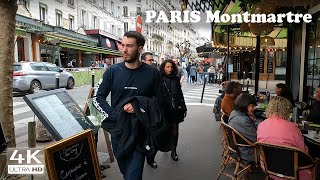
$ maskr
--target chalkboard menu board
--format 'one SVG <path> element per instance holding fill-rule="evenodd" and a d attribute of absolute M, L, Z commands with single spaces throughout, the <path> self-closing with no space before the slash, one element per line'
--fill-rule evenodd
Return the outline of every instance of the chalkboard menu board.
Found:
<path fill-rule="evenodd" d="M 49 180 L 78 180 L 82 179 L 89 180 L 101 180 L 101 174 L 99 166 L 98 161 L 96 150 L 94 144 L 94 140 L 93 135 L 91 130 L 86 130 L 74 136 L 59 141 L 50 145 L 45 148 L 45 153 L 46 165 L 48 173 Z"/>
<path fill-rule="evenodd" d="M 79 106 L 67 92 L 63 87 L 62 89 L 47 91 L 25 96 L 24 99 L 29 106 L 53 137 L 55 140 L 59 140 L 70 137 L 87 129 L 93 129 L 96 134 L 98 130 L 94 125 L 87 117 Z"/>
<path fill-rule="evenodd" d="M 4 135 L 3 130 L 0 122 L 0 154 L 6 149 L 8 141 L 7 143 L 7 141 Z"/>
<path fill-rule="evenodd" d="M 237 72 L 239 70 L 237 69 L 238 65 L 237 67 L 238 63 L 239 55 L 237 54 L 233 54 L 232 61 L 233 59 L 233 72 Z"/>
<path fill-rule="evenodd" d="M 268 73 L 273 73 L 273 62 L 274 52 L 270 52 L 269 54 L 268 52 Z"/>
<path fill-rule="evenodd" d="M 259 65 L 259 73 L 264 73 L 264 53 L 262 52 L 260 52 Z"/>

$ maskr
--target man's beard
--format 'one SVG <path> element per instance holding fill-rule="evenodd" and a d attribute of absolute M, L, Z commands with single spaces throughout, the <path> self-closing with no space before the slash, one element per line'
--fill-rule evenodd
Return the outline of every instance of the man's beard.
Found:
<path fill-rule="evenodd" d="M 137 50 L 135 53 L 136 54 L 134 54 L 130 56 L 130 55 L 126 58 L 124 58 L 124 61 L 128 63 L 132 63 L 138 60 L 139 54 Z"/>

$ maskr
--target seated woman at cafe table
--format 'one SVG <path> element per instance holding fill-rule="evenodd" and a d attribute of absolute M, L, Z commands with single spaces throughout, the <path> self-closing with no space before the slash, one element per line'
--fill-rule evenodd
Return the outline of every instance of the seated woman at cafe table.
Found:
<path fill-rule="evenodd" d="M 256 131 L 257 133 L 257 127 L 255 123 L 254 111 L 256 104 L 257 106 L 255 97 L 249 94 L 240 94 L 242 95 L 238 96 L 236 100 L 234 105 L 234 109 L 231 113 L 229 118 L 229 122 L 228 124 L 235 129 L 246 138 L 253 143 L 256 142 L 257 136 Z M 253 162 L 255 161 L 254 154 L 254 148 L 242 147 L 239 149 L 241 157 L 245 160 L 249 162 Z"/>
<path fill-rule="evenodd" d="M 308 149 L 304 143 L 304 139 L 299 129 L 295 123 L 289 121 L 290 110 L 292 109 L 291 102 L 287 99 L 283 97 L 278 96 L 276 97 L 272 97 L 267 107 L 266 112 L 267 119 L 262 122 L 258 125 L 257 136 L 257 141 L 262 142 L 275 144 L 289 146 L 298 148 L 305 152 L 308 152 Z M 312 174 L 310 169 L 308 169 L 299 171 L 299 179 L 307 180 L 312 179 Z M 271 177 L 274 179 L 283 179 L 276 177 Z"/>
<path fill-rule="evenodd" d="M 308 121 L 311 121 L 317 124 L 320 124 L 320 84 L 316 89 L 314 101 L 310 109 L 310 113 L 308 117 Z"/>
<path fill-rule="evenodd" d="M 278 83 L 277 85 L 276 83 L 275 92 L 277 95 L 278 96 L 284 97 L 285 98 L 289 100 L 293 108 L 295 106 L 294 103 L 295 103 L 294 100 L 293 95 L 290 89 L 287 85 L 282 83 Z"/>
<path fill-rule="evenodd" d="M 222 100 L 221 105 L 221 110 L 229 116 L 233 109 L 235 99 L 242 93 L 242 85 L 240 83 L 232 81 L 233 82 L 229 82 L 226 87 L 225 94 Z"/>

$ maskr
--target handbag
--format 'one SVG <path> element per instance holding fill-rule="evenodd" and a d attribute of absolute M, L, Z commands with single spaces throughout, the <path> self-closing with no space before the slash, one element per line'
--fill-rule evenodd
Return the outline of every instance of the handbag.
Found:
<path fill-rule="evenodd" d="M 175 95 L 174 97 L 168 88 L 165 82 L 163 82 L 164 84 L 164 86 L 166 89 L 170 99 L 170 109 L 174 111 L 181 112 L 185 113 L 187 111 L 184 101 L 179 99 L 180 98 L 175 98 Z"/>

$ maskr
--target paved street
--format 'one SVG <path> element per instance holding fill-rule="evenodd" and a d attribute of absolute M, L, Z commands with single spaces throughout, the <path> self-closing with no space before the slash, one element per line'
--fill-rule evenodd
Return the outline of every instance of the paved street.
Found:
<path fill-rule="evenodd" d="M 171 158 L 169 153 L 158 152 L 156 159 L 159 167 L 155 170 L 146 165 L 144 173 L 144 179 L 162 180 L 163 179 L 178 180 L 211 179 L 216 178 L 218 173 L 221 159 L 221 147 L 220 143 L 221 139 L 221 134 L 219 128 L 221 123 L 215 121 L 212 111 L 212 107 L 216 98 L 219 94 L 220 87 L 217 85 L 207 85 L 204 94 L 203 103 L 200 103 L 200 101 L 203 85 L 192 85 L 184 82 L 182 86 L 184 94 L 188 107 L 188 115 L 183 123 L 181 123 L 180 130 L 179 146 L 177 151 L 180 159 L 178 162 L 174 162 Z M 22 96 L 14 97 L 14 117 L 16 129 L 15 129 L 17 144 L 18 147 L 27 146 L 27 122 L 33 121 L 33 114 L 28 106 L 24 102 Z M 83 107 L 86 101 L 90 87 L 91 86 L 83 86 L 68 91 L 71 96 Z M 103 173 L 108 177 L 104 179 L 121 180 L 122 178 L 117 166 L 116 162 L 110 164 L 112 168 L 103 171 Z M 99 135 L 98 152 L 107 152 L 102 133 L 101 131 Z M 42 147 L 49 143 L 37 143 L 37 147 Z M 103 158 L 99 158 L 100 162 Z"/>
<path fill-rule="evenodd" d="M 28 106 L 23 99 L 23 95 L 18 95 L 14 97 L 13 104 L 14 110 L 13 110 L 15 129 L 17 146 L 21 146 L 22 147 L 27 145 L 27 123 L 34 120 L 34 114 Z M 186 102 L 189 104 L 196 104 L 200 103 L 201 96 L 203 85 L 192 85 L 188 83 L 182 83 L 183 90 Z M 72 90 L 68 90 L 68 92 L 75 100 L 80 106 L 80 107 L 84 107 L 88 94 L 90 86 L 82 86 L 80 87 L 76 87 Z M 214 102 L 216 98 L 219 94 L 219 85 L 206 85 L 203 101 L 204 105 L 213 106 Z"/>

